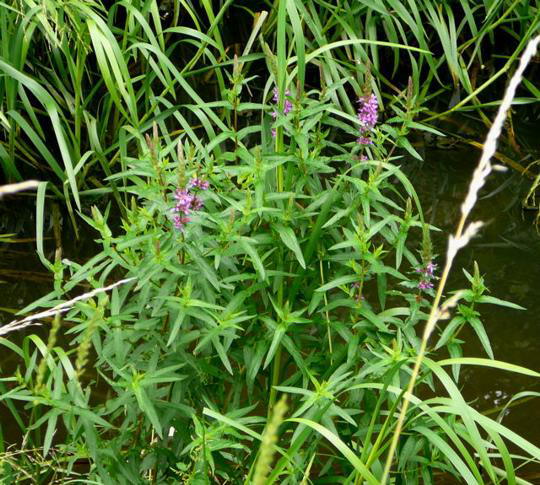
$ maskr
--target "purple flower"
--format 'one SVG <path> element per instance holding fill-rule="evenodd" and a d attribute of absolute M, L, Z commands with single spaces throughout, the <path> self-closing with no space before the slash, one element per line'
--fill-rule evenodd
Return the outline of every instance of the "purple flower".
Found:
<path fill-rule="evenodd" d="M 192 204 L 193 200 L 193 196 L 187 190 L 183 189 L 177 189 L 174 196 L 177 202 L 174 211 L 177 212 L 181 212 L 187 215 L 190 211 Z"/>
<path fill-rule="evenodd" d="M 357 140 L 358 144 L 367 145 L 374 143 L 369 137 L 371 132 L 376 124 L 378 119 L 378 103 L 376 95 L 372 93 L 372 94 L 363 96 L 358 100 L 359 106 L 357 114 L 361 127 L 361 135 Z"/>
<path fill-rule="evenodd" d="M 430 261 L 426 266 L 425 269 L 425 273 L 430 276 L 434 276 L 434 272 L 437 267 L 437 265 Z"/>
<path fill-rule="evenodd" d="M 209 187 L 209 182 L 196 177 L 189 180 L 188 188 L 196 187 L 197 188 L 201 190 L 207 190 Z"/>
<path fill-rule="evenodd" d="M 271 131 L 272 136 L 274 139 L 277 135 L 277 132 L 275 128 L 272 128 Z"/>
<path fill-rule="evenodd" d="M 378 117 L 378 103 L 377 98 L 375 94 L 371 94 L 361 97 L 358 101 L 359 105 L 358 112 L 358 117 L 363 130 L 364 131 L 371 131 L 377 123 Z"/>
<path fill-rule="evenodd" d="M 292 111 L 293 106 L 291 102 L 288 98 L 291 94 L 289 90 L 288 89 L 285 93 L 286 98 L 284 102 L 283 114 L 287 114 Z M 279 104 L 279 92 L 277 88 L 274 88 L 273 93 L 273 101 L 277 104 Z M 276 119 L 278 115 L 278 110 L 273 110 L 272 115 L 273 119 Z"/>
<path fill-rule="evenodd" d="M 178 215 L 173 217 L 173 223 L 175 228 L 179 230 L 183 230 L 185 226 L 191 219 L 188 217 L 178 216 Z"/>
<path fill-rule="evenodd" d="M 357 142 L 360 144 L 365 145 L 369 145 L 373 143 L 373 141 L 369 138 L 364 136 L 360 136 L 362 137 L 357 138 Z"/>
<path fill-rule="evenodd" d="M 429 279 L 430 278 L 434 276 L 434 272 L 437 267 L 437 265 L 430 261 L 423 267 L 417 268 L 415 272 L 420 273 Z"/>
<path fill-rule="evenodd" d="M 433 288 L 434 286 L 431 280 L 435 278 L 434 273 L 437 267 L 438 266 L 431 261 L 429 261 L 422 266 L 414 270 L 421 275 L 420 280 L 418 284 L 418 289 L 423 290 L 428 290 Z"/>
<path fill-rule="evenodd" d="M 425 280 L 421 280 L 418 284 L 418 289 L 423 290 L 428 290 L 433 288 L 433 283 L 430 282 Z"/>
<path fill-rule="evenodd" d="M 273 100 L 275 103 L 279 103 L 279 91 L 277 87 L 276 86 L 273 90 Z M 286 96 L 291 96 L 291 94 L 289 90 L 286 90 L 285 95 Z"/>
<path fill-rule="evenodd" d="M 190 189 L 195 188 L 201 190 L 207 190 L 209 187 L 209 182 L 196 177 L 189 180 L 187 188 L 175 190 L 174 196 L 176 203 L 172 211 L 177 214 L 172 217 L 173 224 L 176 229 L 181 230 L 185 229 L 185 225 L 191 221 L 191 217 L 186 217 L 193 211 L 198 211 L 202 209 L 204 205 L 203 200 L 198 196 L 190 192 Z"/>
<path fill-rule="evenodd" d="M 286 99 L 284 104 L 284 108 L 283 112 L 284 114 L 288 114 L 292 109 L 292 103 L 287 99 Z"/>

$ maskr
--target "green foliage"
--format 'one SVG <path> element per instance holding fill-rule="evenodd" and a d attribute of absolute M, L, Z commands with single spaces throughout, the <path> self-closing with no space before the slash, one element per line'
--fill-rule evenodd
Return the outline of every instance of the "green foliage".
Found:
<path fill-rule="evenodd" d="M 122 278 L 134 278 L 106 293 L 79 301 L 64 316 L 56 317 L 47 341 L 33 333 L 19 343 L 0 337 L 1 346 L 18 357 L 18 366 L 0 379 L 0 401 L 19 427 L 23 439 L 12 448 L 1 430 L 0 469 L 8 483 L 24 479 L 39 483 L 348 483 L 379 483 L 401 405 L 433 296 L 425 274 L 434 251 L 416 192 L 399 165 L 404 152 L 419 157 L 407 138 L 410 130 L 434 130 L 414 120 L 437 81 L 446 87 L 442 73 L 446 65 L 454 87 L 461 85 L 474 102 L 474 88 L 463 65 L 482 59 L 482 48 L 499 24 L 520 26 L 525 37 L 536 19 L 537 8 L 530 4 L 518 17 L 496 15 L 510 8 L 510 2 L 461 2 L 465 18 L 456 26 L 455 11 L 445 2 L 320 2 L 278 1 L 264 22 L 256 22 L 240 57 L 229 52 L 221 30 L 233 2 L 201 2 L 173 1 L 166 26 L 157 2 L 115 2 L 107 9 L 93 2 L 51 2 L 38 6 L 26 1 L 0 10 L 3 32 L 2 122 L 8 135 L 0 153 L 6 176 L 19 177 L 19 161 L 44 159 L 61 184 L 49 184 L 55 194 L 82 207 L 83 197 L 112 194 L 108 206 L 78 213 L 96 232 L 101 250 L 88 261 L 47 260 L 43 240 L 47 202 L 44 183 L 38 188 L 38 253 L 54 275 L 54 290 L 21 312 L 53 307 L 72 298 L 78 287 L 102 288 Z M 538 447 L 467 403 L 458 388 L 460 367 L 478 365 L 539 377 L 536 372 L 495 360 L 478 309 L 484 303 L 517 307 L 489 295 L 476 266 L 468 289 L 456 293 L 441 306 L 455 315 L 443 325 L 421 368 L 392 470 L 393 483 L 438 483 L 450 477 L 470 484 L 517 483 L 521 463 L 540 460 Z M 354 115 L 356 98 L 376 91 L 391 116 L 369 134 L 374 144 L 357 144 L 361 121 Z M 209 182 L 209 189 L 196 192 L 205 206 L 190 212 L 190 221 L 175 222 L 180 194 L 193 179 Z M 412 81 L 391 95 L 382 86 L 393 86 L 380 61 L 387 50 L 394 55 L 393 70 L 409 64 Z M 490 359 L 463 357 L 459 333 L 466 324 L 473 328 Z M 51 129 L 61 157 L 61 168 L 45 142 Z M 475 49 L 457 42 L 465 28 L 471 31 Z M 439 61 L 429 52 L 437 38 L 445 55 Z M 113 204 L 120 209 L 120 225 L 113 223 Z M 315 65 L 321 74 L 313 83 L 308 71 Z M 210 78 L 215 92 L 202 95 Z M 514 55 L 522 48 L 521 35 L 516 41 Z M 279 396 L 287 394 L 287 411 Z M 491 23 L 475 24 L 485 16 Z M 278 101 L 270 100 L 275 87 Z"/>
<path fill-rule="evenodd" d="M 22 428 L 25 448 L 38 450 L 41 461 L 54 458 L 62 471 L 33 469 L 5 454 L 4 474 L 20 477 L 23 469 L 41 483 L 56 477 L 75 477 L 84 461 L 84 477 L 102 483 L 250 482 L 253 474 L 266 476 L 266 483 L 297 483 L 321 476 L 347 483 L 378 482 L 399 403 L 419 341 L 416 330 L 426 319 L 431 290 L 418 290 L 419 272 L 431 257 L 430 244 L 416 193 L 388 150 L 395 143 L 382 124 L 372 133 L 377 144 L 362 146 L 355 142 L 356 128 L 341 121 L 351 121 L 331 102 L 336 89 L 302 92 L 289 85 L 292 111 L 276 116 L 276 140 L 269 135 L 272 105 L 259 105 L 262 124 L 222 133 L 219 153 L 200 143 L 196 147 L 185 138 L 173 139 L 155 130 L 138 156 L 126 158 L 126 170 L 112 177 L 124 181 L 128 205 L 119 232 L 110 228 L 108 212 L 95 208 L 86 220 L 98 233 L 103 250 L 83 265 L 64 259 L 57 270 L 67 276 L 38 306 L 53 307 L 80 283 L 99 289 L 121 274 L 135 279 L 85 303 L 79 302 L 63 319 L 63 333 L 72 343 L 65 348 L 58 345 L 58 325 L 46 343 L 35 335 L 26 337 L 21 347 L 4 339 L 2 343 L 21 356 L 21 364 L 14 377 L 4 378 L 2 398 Z M 413 397 L 394 474 L 407 482 L 434 481 L 443 472 L 473 483 L 487 483 L 480 466 L 495 480 L 500 459 L 510 474 L 521 459 L 509 453 L 505 441 L 518 446 L 533 459 L 540 458 L 538 448 L 468 405 L 457 389 L 458 368 L 466 364 L 491 365 L 519 372 L 532 372 L 495 361 L 462 358 L 458 332 L 467 323 L 474 328 L 490 356 L 491 349 L 477 310 L 478 303 L 509 304 L 488 295 L 477 267 L 470 278 L 471 288 L 454 296 L 459 312 L 442 332 L 437 347 L 447 347 L 452 358 L 438 362 L 435 354 L 423 365 L 418 392 L 430 396 L 437 380 L 449 396 Z M 174 193 L 193 178 L 209 181 L 210 189 L 199 192 L 205 204 L 180 231 L 173 226 Z M 266 421 L 264 409 L 272 410 L 278 393 L 289 395 L 289 418 L 281 426 L 274 465 L 268 468 L 280 418 L 273 424 L 269 442 L 257 453 Z M 231 86 L 239 99 L 227 109 L 243 111 L 240 86 Z M 18 402 L 25 403 L 30 413 L 20 414 Z M 230 78 L 245 86 L 246 81 L 237 73 Z M 471 454 L 470 445 L 479 454 L 480 462 Z M 262 459 L 266 471 L 255 472 Z M 455 381 L 444 368 L 453 367 Z"/>
<path fill-rule="evenodd" d="M 306 86 L 330 87 L 334 104 L 350 115 L 355 111 L 350 92 L 359 93 L 366 83 L 395 111 L 396 119 L 416 130 L 413 119 L 443 94 L 448 112 L 487 105 L 493 100 L 486 89 L 508 72 L 540 22 L 538 3 L 515 0 L 445 2 L 401 0 L 341 0 L 337 2 L 286 0 L 274 3 L 269 12 L 254 12 L 251 6 L 229 0 L 220 2 L 158 1 L 113 2 L 106 7 L 99 2 L 10 0 L 0 4 L 0 94 L 1 118 L 0 163 L 6 179 L 18 180 L 36 170 L 54 182 L 53 189 L 69 205 L 81 209 L 81 198 L 112 192 L 121 209 L 125 208 L 119 193 L 126 183 L 124 178 L 103 184 L 102 178 L 124 171 L 128 155 L 138 152 L 145 142 L 141 135 L 157 122 L 163 132 L 185 133 L 201 150 L 197 127 L 212 140 L 239 120 L 228 108 L 234 101 L 227 85 L 230 66 L 236 62 L 245 77 L 261 74 L 259 59 L 265 58 L 280 91 L 295 78 L 301 91 Z M 507 60 L 502 64 L 494 63 L 489 54 L 499 38 L 507 50 L 497 52 Z M 252 29 L 241 36 L 229 26 L 240 18 Z M 391 102 L 395 96 L 404 96 L 409 88 L 408 111 Z M 529 98 L 521 98 L 522 103 L 537 100 L 537 89 L 528 82 Z M 237 60 L 231 45 L 246 44 Z M 400 136 L 401 147 L 414 152 L 404 136 Z M 218 154 L 222 147 L 219 142 L 210 148 Z M 487 117 L 477 108 L 480 117 L 487 123 Z"/>

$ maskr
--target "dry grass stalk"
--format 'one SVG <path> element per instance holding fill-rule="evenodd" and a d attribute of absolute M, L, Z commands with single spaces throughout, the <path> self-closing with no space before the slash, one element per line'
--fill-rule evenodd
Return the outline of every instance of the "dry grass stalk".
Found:
<path fill-rule="evenodd" d="M 37 320 L 56 315 L 58 313 L 64 313 L 73 307 L 76 302 L 88 299 L 98 294 L 102 293 L 129 282 L 136 278 L 130 278 L 124 279 L 103 288 L 98 288 L 56 306 L 51 309 L 26 317 L 23 319 L 13 321 L 1 327 L 0 328 L 0 336 L 19 330 L 32 325 L 37 325 L 41 324 L 35 320 Z"/>
<path fill-rule="evenodd" d="M 26 190 L 38 188 L 39 182 L 34 180 L 30 180 L 24 182 L 16 183 L 0 186 L 0 199 L 5 195 L 7 195 Z"/>

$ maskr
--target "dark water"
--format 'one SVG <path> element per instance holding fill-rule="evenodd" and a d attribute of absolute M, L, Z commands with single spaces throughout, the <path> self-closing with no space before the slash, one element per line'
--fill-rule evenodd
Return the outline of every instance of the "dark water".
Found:
<path fill-rule="evenodd" d="M 490 295 L 516 303 L 527 309 L 522 311 L 491 305 L 478 305 L 496 359 L 527 367 L 538 372 L 540 367 L 540 236 L 534 225 L 535 213 L 522 211 L 521 202 L 532 184 L 530 180 L 509 169 L 505 172 L 493 172 L 484 187 L 470 220 L 481 220 L 486 224 L 479 234 L 456 258 L 454 269 L 447 286 L 448 291 L 467 288 L 468 284 L 460 268 L 464 268 L 472 274 L 474 261 L 478 263 Z M 427 221 L 443 230 L 434 237 L 436 251 L 440 254 L 439 263 L 443 264 L 449 232 L 454 232 L 460 216 L 460 206 L 468 189 L 469 181 L 481 153 L 471 148 L 455 148 L 451 150 L 431 150 L 426 152 L 422 166 L 404 167 L 422 200 Z M 462 368 L 461 381 L 466 399 L 482 412 L 505 404 L 511 396 L 521 391 L 530 390 L 540 392 L 540 380 L 523 375 L 474 366 Z M 511 408 L 502 423 L 537 445 L 540 443 L 540 397 Z M 467 329 L 459 335 L 464 342 L 464 357 L 487 357 L 474 331 Z"/>
<path fill-rule="evenodd" d="M 534 226 L 534 214 L 521 211 L 521 201 L 530 186 L 529 180 L 510 170 L 504 173 L 496 172 L 492 174 L 483 190 L 472 219 L 485 221 L 486 225 L 481 232 L 459 255 L 447 287 L 448 291 L 468 287 L 460 268 L 473 272 L 473 262 L 477 261 L 491 295 L 517 303 L 528 310 L 522 311 L 487 305 L 481 306 L 482 318 L 490 338 L 495 358 L 540 371 L 540 237 Z M 425 153 L 425 163 L 403 162 L 403 166 L 422 200 L 427 220 L 443 231 L 434 237 L 435 251 L 441 256 L 437 262 L 441 265 L 446 248 L 446 238 L 449 231 L 453 231 L 459 218 L 459 209 L 480 154 L 475 148 L 455 148 L 451 150 L 430 150 Z M 35 254 L 35 242 L 29 241 L 10 244 L 0 244 L 0 325 L 12 321 L 12 313 L 52 290 L 49 276 Z M 477 409 L 484 411 L 505 404 L 511 395 L 524 390 L 540 391 L 539 380 L 521 375 L 478 367 L 462 368 L 461 383 L 466 397 Z M 0 206 L 0 233 L 17 232 L 17 238 L 33 237 L 35 231 L 32 201 L 19 198 L 1 201 Z M 511 408 L 502 423 L 536 444 L 540 443 L 540 407 L 538 398 Z M 63 232 L 64 256 L 79 261 L 94 254 L 96 247 L 92 241 L 97 235 L 87 230 L 82 232 L 80 239 L 77 243 L 67 227 Z M 474 332 L 465 330 L 460 336 L 465 340 L 464 352 L 466 356 L 486 357 Z M 49 254 L 53 254 L 54 242 L 48 240 Z"/>
<path fill-rule="evenodd" d="M 53 290 L 51 273 L 45 268 L 37 256 L 35 238 L 36 230 L 34 198 L 31 194 L 14 197 L 6 197 L 0 201 L 0 326 L 13 320 L 15 312 Z M 67 218 L 60 215 L 62 257 L 79 262 L 88 259 L 99 251 L 99 247 L 94 241 L 99 234 L 84 223 L 79 226 L 79 239 L 75 239 L 75 234 Z M 44 242 L 45 254 L 49 261 L 54 262 L 56 243 L 53 237 L 52 219 L 46 221 L 46 234 Z M 11 241 L 7 242 L 1 235 L 11 235 Z"/>

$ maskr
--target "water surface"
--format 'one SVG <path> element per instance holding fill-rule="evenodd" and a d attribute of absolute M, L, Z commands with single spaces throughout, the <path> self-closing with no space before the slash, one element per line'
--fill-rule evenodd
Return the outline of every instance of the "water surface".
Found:
<path fill-rule="evenodd" d="M 447 286 L 448 291 L 469 287 L 460 268 L 464 268 L 472 274 L 474 261 L 478 263 L 490 295 L 516 303 L 527 309 L 522 311 L 491 305 L 478 305 L 496 359 L 527 367 L 540 372 L 540 237 L 534 224 L 535 213 L 523 211 L 521 202 L 529 189 L 531 181 L 512 170 L 504 172 L 493 172 L 484 187 L 470 220 L 480 220 L 487 223 L 477 237 L 459 253 Z M 460 216 L 460 206 L 465 196 L 472 173 L 479 159 L 480 152 L 467 146 L 450 150 L 428 150 L 425 155 L 425 162 L 420 165 L 403 165 L 423 203 L 427 221 L 443 230 L 434 236 L 435 249 L 441 256 L 438 262 L 442 265 L 449 233 L 454 231 Z M 524 390 L 540 391 L 539 379 L 482 367 L 465 367 L 462 372 L 462 385 L 465 396 L 478 410 L 485 411 L 505 404 L 511 395 Z M 539 398 L 512 408 L 504 418 L 503 423 L 537 445 L 540 440 L 540 403 Z M 474 332 L 469 328 L 459 335 L 464 342 L 464 356 L 487 357 Z"/>

